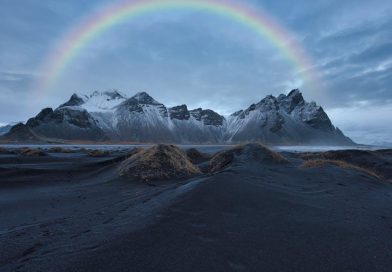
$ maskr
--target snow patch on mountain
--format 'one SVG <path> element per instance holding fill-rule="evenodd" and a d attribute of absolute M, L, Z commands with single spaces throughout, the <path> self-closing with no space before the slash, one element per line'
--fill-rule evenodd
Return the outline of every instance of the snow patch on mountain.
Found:
<path fill-rule="evenodd" d="M 95 112 L 112 111 L 114 110 L 114 108 L 126 100 L 127 96 L 114 89 L 113 90 L 101 91 L 103 92 L 98 91 L 94 91 L 92 94 L 88 95 L 73 94 L 68 102 L 64 103 L 59 107 L 74 107 L 78 106 L 86 110 L 91 113 Z"/>
<path fill-rule="evenodd" d="M 267 143 L 286 144 L 302 144 L 317 143 L 340 144 L 352 144 L 351 140 L 344 136 L 340 130 L 334 127 L 324 110 L 314 102 L 307 103 L 299 90 L 293 90 L 288 95 L 282 94 L 277 97 L 270 95 L 255 104 L 250 105 L 247 109 L 238 111 L 227 117 L 220 115 L 212 110 L 199 108 L 190 110 L 184 105 L 168 108 L 145 92 L 140 92 L 129 98 L 115 89 L 101 92 L 96 91 L 89 95 L 83 95 L 73 94 L 70 99 L 55 110 L 49 108 L 43 110 L 35 117 L 30 119 L 27 124 L 34 132 L 53 137 L 72 139 L 105 139 L 140 142 L 198 143 L 220 143 L 254 141 L 263 141 Z"/>

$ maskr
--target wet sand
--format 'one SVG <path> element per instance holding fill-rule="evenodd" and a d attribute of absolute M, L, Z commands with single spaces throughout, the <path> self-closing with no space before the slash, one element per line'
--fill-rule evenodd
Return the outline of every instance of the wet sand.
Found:
<path fill-rule="evenodd" d="M 213 174 L 208 173 L 186 180 L 156 181 L 149 185 L 119 177 L 117 171 L 119 162 L 123 160 L 127 150 L 117 150 L 104 157 L 90 157 L 84 152 L 68 153 L 51 153 L 42 157 L 28 157 L 12 154 L 0 154 L 0 271 L 389 271 L 392 266 L 392 184 L 359 171 L 329 165 L 319 168 L 303 168 L 301 154 L 281 152 L 290 163 L 283 165 L 261 165 L 251 161 L 230 166 L 224 170 Z M 391 165 L 392 157 L 391 152 L 381 152 L 387 175 Z"/>

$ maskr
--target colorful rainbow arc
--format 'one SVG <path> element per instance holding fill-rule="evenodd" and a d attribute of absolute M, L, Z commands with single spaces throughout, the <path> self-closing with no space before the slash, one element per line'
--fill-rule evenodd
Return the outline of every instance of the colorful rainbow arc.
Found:
<path fill-rule="evenodd" d="M 127 0 L 111 6 L 91 16 L 81 24 L 75 27 L 60 41 L 60 45 L 49 57 L 44 63 L 42 71 L 43 79 L 38 85 L 37 90 L 45 92 L 52 86 L 63 73 L 68 64 L 74 59 L 83 46 L 113 26 L 125 20 L 142 15 L 163 10 L 189 9 L 202 11 L 225 17 L 241 24 L 251 29 L 256 33 L 277 47 L 281 53 L 292 64 L 295 71 L 301 75 L 301 79 L 315 87 L 315 79 L 318 77 L 311 72 L 312 68 L 310 60 L 304 53 L 300 46 L 290 38 L 290 35 L 270 19 L 259 9 L 256 11 L 237 3 L 221 0 L 140 0 L 132 1 Z"/>

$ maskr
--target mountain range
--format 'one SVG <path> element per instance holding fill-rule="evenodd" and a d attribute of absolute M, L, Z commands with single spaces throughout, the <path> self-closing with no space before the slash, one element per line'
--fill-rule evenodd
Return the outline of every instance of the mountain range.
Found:
<path fill-rule="evenodd" d="M 173 107 L 168 107 L 152 98 L 147 92 L 140 92 L 130 98 L 116 90 L 96 91 L 89 95 L 73 94 L 68 101 L 54 109 L 46 108 L 25 123 L 14 125 L 2 138 L 9 141 L 25 142 L 69 140 L 100 141 L 119 141 L 151 143 L 207 144 L 261 141 L 270 144 L 313 144 L 336 145 L 351 145 L 355 143 L 334 126 L 324 110 L 314 102 L 306 102 L 300 90 L 294 89 L 286 95 L 282 94 L 277 97 L 270 95 L 245 109 L 236 112 L 228 116 L 223 116 L 210 109 L 188 109 L 187 105 L 181 105 Z"/>

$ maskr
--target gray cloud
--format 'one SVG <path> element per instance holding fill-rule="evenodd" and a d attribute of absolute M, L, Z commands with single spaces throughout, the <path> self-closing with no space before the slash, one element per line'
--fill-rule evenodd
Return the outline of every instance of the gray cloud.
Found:
<path fill-rule="evenodd" d="M 19 73 L 3 71 L 2 73 L 0 70 L 0 88 L 3 90 L 8 90 L 14 92 L 24 92 L 24 93 L 28 92 L 33 79 L 34 79 L 33 75 L 25 73 Z"/>
<path fill-rule="evenodd" d="M 13 0 L 3 0 L 0 14 L 0 122 L 8 122 L 28 118 L 44 106 L 55 106 L 61 103 L 74 92 L 86 93 L 96 89 L 117 88 L 129 94 L 145 89 L 159 100 L 170 105 L 186 103 L 192 107 L 201 106 L 214 108 L 223 113 L 229 113 L 245 107 L 269 94 L 277 94 L 296 87 L 302 87 L 306 98 L 316 100 L 331 112 L 344 131 L 368 132 L 381 138 L 391 134 L 378 132 L 384 125 L 377 121 L 371 127 L 364 125 L 365 120 L 357 120 L 358 125 L 353 127 L 354 120 L 343 113 L 346 108 L 356 115 L 365 104 L 367 114 L 377 119 L 383 111 L 386 117 L 382 121 L 392 121 L 387 113 L 392 96 L 392 5 L 390 1 L 381 0 L 374 2 L 362 0 L 353 1 L 323 0 L 315 1 L 299 0 L 293 5 L 291 0 L 267 1 L 247 0 L 254 9 L 262 7 L 284 27 L 288 29 L 313 59 L 315 71 L 320 73 L 326 87 L 321 94 L 300 80 L 291 66 L 274 46 L 248 29 L 229 20 L 194 11 L 174 12 L 164 12 L 121 23 L 82 48 L 50 91 L 45 97 L 35 97 L 31 87 L 40 75 L 39 68 L 43 60 L 69 28 L 79 22 L 87 14 L 111 2 L 104 0 L 99 1 Z"/>

